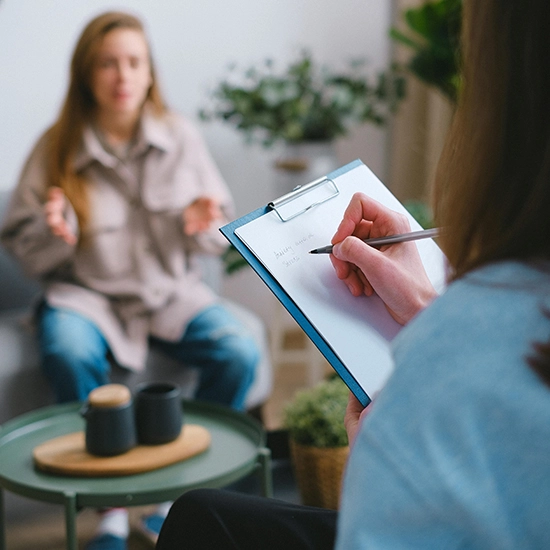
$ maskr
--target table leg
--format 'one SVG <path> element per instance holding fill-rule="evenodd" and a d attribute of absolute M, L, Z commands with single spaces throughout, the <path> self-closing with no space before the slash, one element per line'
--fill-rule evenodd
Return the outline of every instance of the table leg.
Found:
<path fill-rule="evenodd" d="M 261 477 L 262 491 L 263 496 L 271 498 L 273 495 L 273 482 L 272 478 L 271 457 L 271 449 L 264 447 L 259 449 L 258 457 Z"/>
<path fill-rule="evenodd" d="M 66 532 L 66 546 L 67 550 L 78 550 L 78 545 L 76 529 L 76 517 L 77 513 L 76 500 L 76 493 L 64 493 L 65 501 L 65 510 Z"/>
<path fill-rule="evenodd" d="M 4 499 L 4 492 L 2 488 L 0 488 L 0 550 L 6 550 L 5 527 L 5 520 Z"/>

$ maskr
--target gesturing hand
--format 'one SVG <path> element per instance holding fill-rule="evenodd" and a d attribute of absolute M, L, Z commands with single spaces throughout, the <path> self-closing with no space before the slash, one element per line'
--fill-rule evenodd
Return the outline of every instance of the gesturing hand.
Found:
<path fill-rule="evenodd" d="M 67 204 L 67 199 L 62 189 L 58 187 L 52 187 L 48 189 L 47 200 L 44 206 L 44 210 L 47 224 L 54 235 L 64 240 L 67 244 L 74 245 L 77 241 L 77 237 L 71 229 L 64 216 L 64 212 Z"/>
<path fill-rule="evenodd" d="M 377 249 L 362 242 L 365 238 L 386 236 L 410 231 L 410 226 L 406 217 L 385 207 L 373 199 L 361 193 L 356 193 L 352 198 L 345 212 L 342 220 L 332 240 L 334 246 L 331 260 L 337 275 L 348 287 L 353 296 L 364 294 L 370 297 L 375 291 L 383 301 L 392 317 L 399 323 L 404 325 L 431 301 L 437 294 L 425 271 L 415 243 L 409 242 L 385 246 Z"/>
<path fill-rule="evenodd" d="M 183 215 L 184 231 L 187 235 L 191 235 L 208 230 L 213 222 L 222 218 L 222 213 L 218 202 L 214 199 L 210 197 L 200 197 L 183 210 Z"/>

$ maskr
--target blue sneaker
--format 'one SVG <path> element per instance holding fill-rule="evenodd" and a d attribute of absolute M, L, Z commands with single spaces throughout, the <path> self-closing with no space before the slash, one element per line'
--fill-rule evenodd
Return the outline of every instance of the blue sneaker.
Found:
<path fill-rule="evenodd" d="M 120 537 L 107 533 L 105 534 L 99 535 L 93 538 L 85 547 L 86 550 L 127 550 L 127 539 Z"/>
<path fill-rule="evenodd" d="M 138 531 L 151 542 L 154 544 L 156 544 L 161 528 L 165 519 L 165 516 L 157 514 L 150 514 L 152 515 L 143 516 L 138 526 Z"/>

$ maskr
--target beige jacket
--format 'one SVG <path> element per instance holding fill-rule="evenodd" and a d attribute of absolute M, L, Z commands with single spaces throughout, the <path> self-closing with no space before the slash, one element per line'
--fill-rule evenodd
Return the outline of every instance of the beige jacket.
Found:
<path fill-rule="evenodd" d="M 213 196 L 220 200 L 226 217 L 232 216 L 233 206 L 230 194 L 211 158 L 199 133 L 188 120 L 172 113 L 161 119 L 144 113 L 138 138 L 123 162 L 104 148 L 92 128 L 86 129 L 74 166 L 88 180 L 91 211 L 89 228 L 80 245 L 71 246 L 52 234 L 46 223 L 43 208 L 46 194 L 45 153 L 46 139 L 41 138 L 26 163 L 12 198 L 0 237 L 4 245 L 19 261 L 27 273 L 42 282 L 46 299 L 53 306 L 70 308 L 92 319 L 104 334 L 117 361 L 128 368 L 141 369 L 145 364 L 148 334 L 174 341 L 181 337 L 188 322 L 202 309 L 218 299 L 202 280 L 193 254 L 197 252 L 220 254 L 228 244 L 215 226 L 199 236 L 188 237 L 183 232 L 182 210 L 200 196 Z M 66 217 L 77 231 L 75 213 L 69 206 Z"/>

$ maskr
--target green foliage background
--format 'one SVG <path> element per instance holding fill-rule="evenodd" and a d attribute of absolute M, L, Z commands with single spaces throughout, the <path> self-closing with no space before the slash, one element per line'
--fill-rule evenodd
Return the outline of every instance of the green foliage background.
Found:
<path fill-rule="evenodd" d="M 390 36 L 395 40 L 413 50 L 413 54 L 407 64 L 408 69 L 420 79 L 429 85 L 437 87 L 452 103 L 456 102 L 460 84 L 460 40 L 462 9 L 462 0 L 433 0 L 425 3 L 418 7 L 405 10 L 403 14 L 404 21 L 409 29 L 406 33 L 395 28 L 391 29 Z"/>
<path fill-rule="evenodd" d="M 344 71 L 334 72 L 330 67 L 317 65 L 309 51 L 303 50 L 297 59 L 281 70 L 272 59 L 265 60 L 263 65 L 250 67 L 238 73 L 236 67 L 232 67 L 229 74 L 212 92 L 209 106 L 200 110 L 199 115 L 204 120 L 218 119 L 231 124 L 241 132 L 249 142 L 259 142 L 268 147 L 278 141 L 290 143 L 309 142 L 326 142 L 347 134 L 352 125 L 368 121 L 377 125 L 383 125 L 405 94 L 405 78 L 394 66 L 372 77 L 364 71 L 364 60 L 351 60 Z"/>

